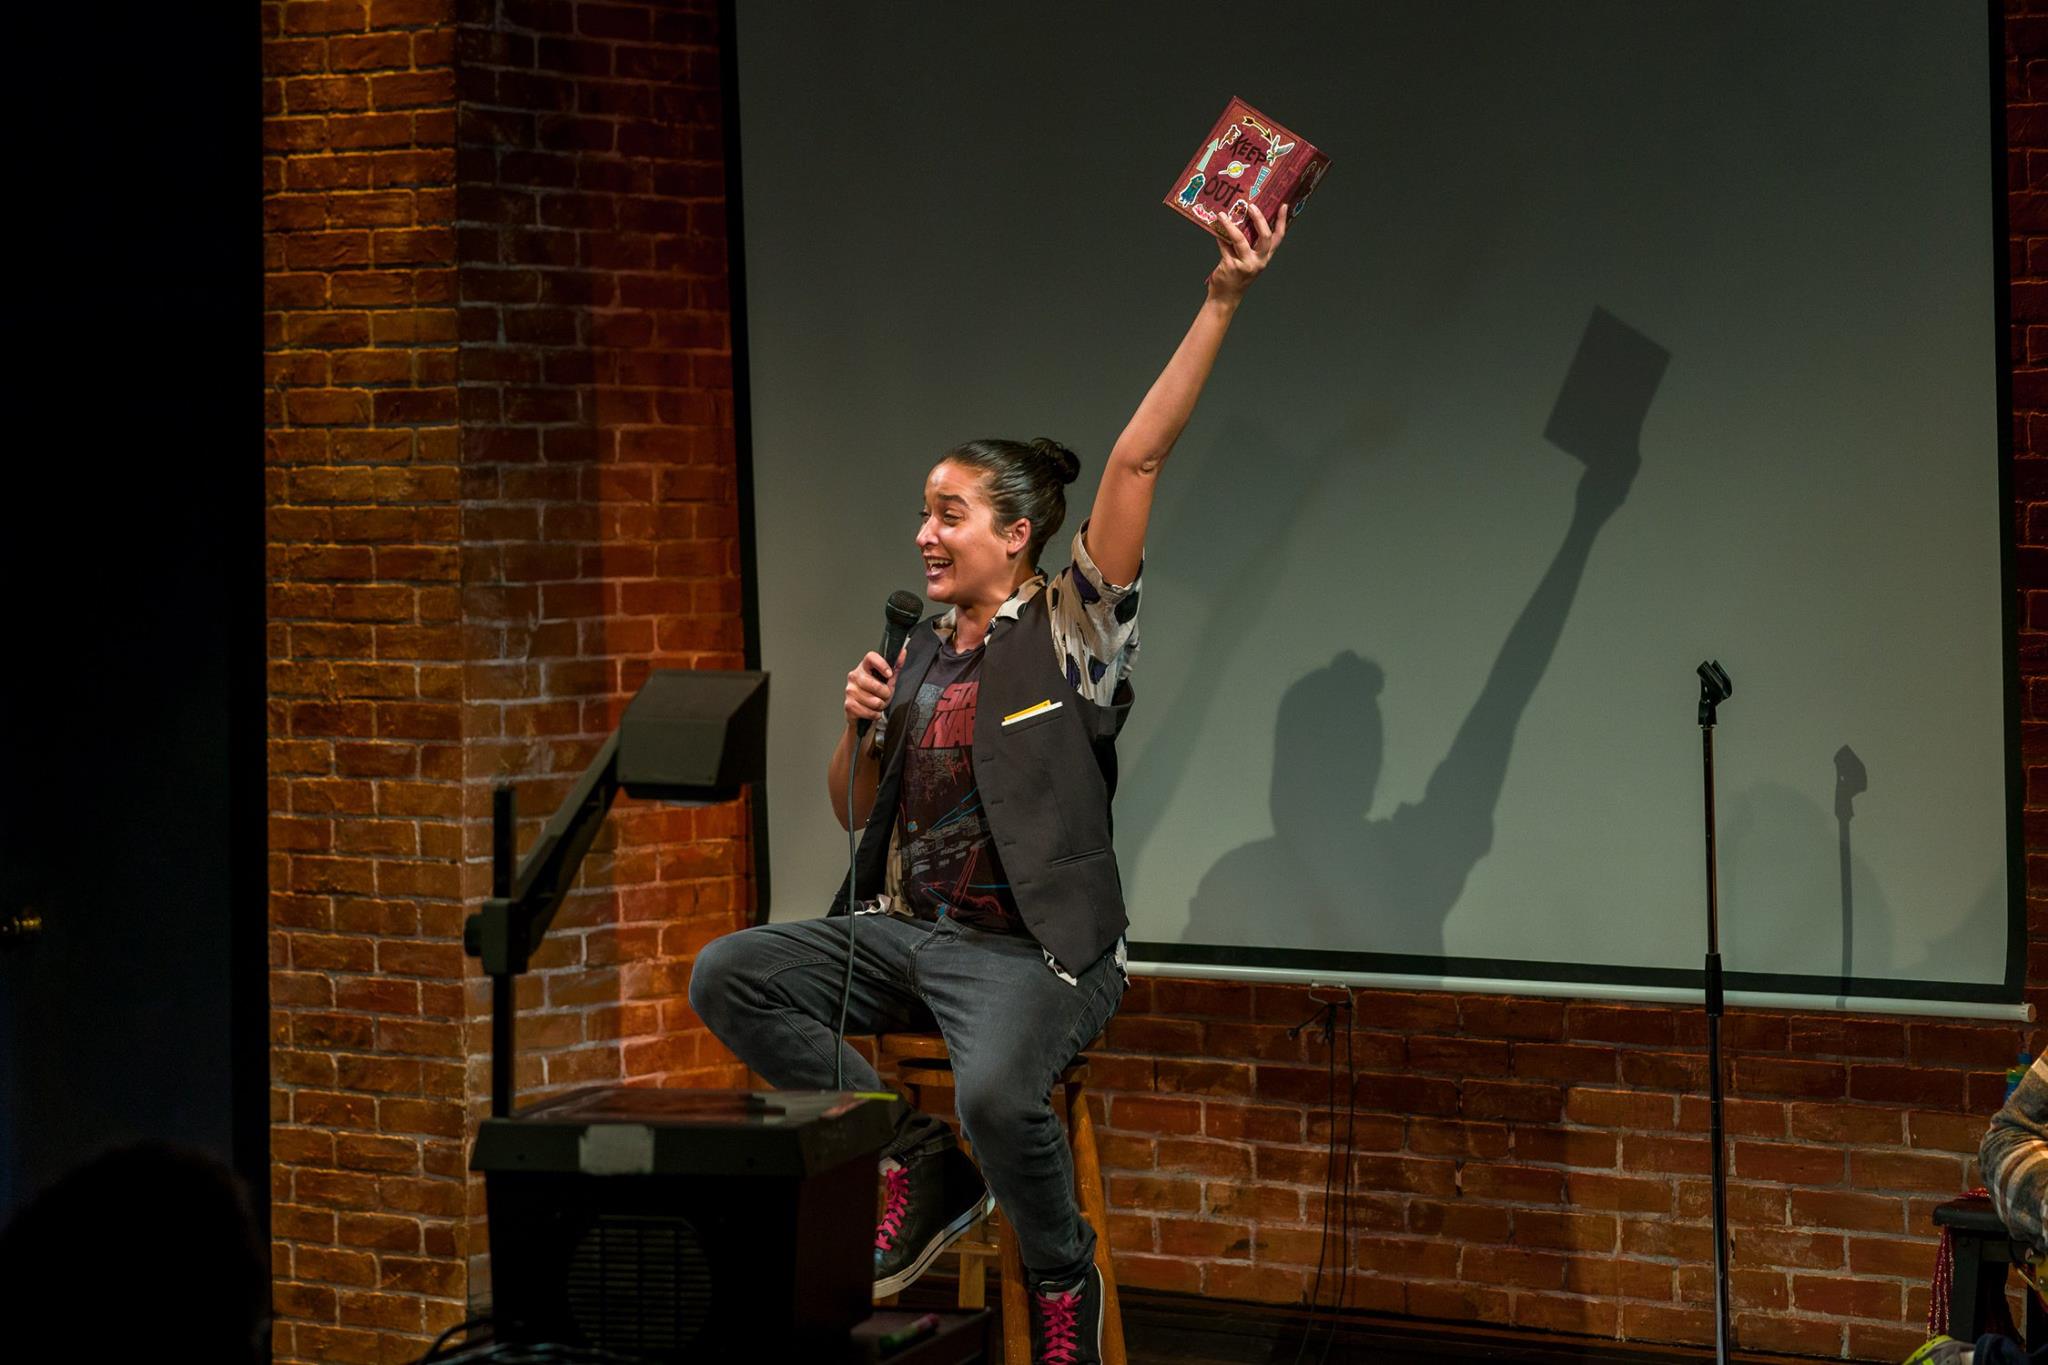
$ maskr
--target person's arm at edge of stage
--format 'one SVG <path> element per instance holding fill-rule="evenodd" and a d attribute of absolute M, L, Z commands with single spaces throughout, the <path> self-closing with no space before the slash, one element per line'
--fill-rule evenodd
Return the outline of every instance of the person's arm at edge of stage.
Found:
<path fill-rule="evenodd" d="M 1254 242 L 1226 218 L 1218 218 L 1220 259 L 1207 281 L 1207 297 L 1187 333 L 1116 442 L 1103 471 L 1086 530 L 1087 550 L 1105 578 L 1114 583 L 1130 583 L 1139 573 L 1158 473 L 1192 414 L 1236 310 L 1251 282 L 1263 271 L 1286 234 L 1288 213 L 1284 205 L 1276 223 L 1269 225 L 1257 205 L 1249 207 L 1258 233 Z"/>

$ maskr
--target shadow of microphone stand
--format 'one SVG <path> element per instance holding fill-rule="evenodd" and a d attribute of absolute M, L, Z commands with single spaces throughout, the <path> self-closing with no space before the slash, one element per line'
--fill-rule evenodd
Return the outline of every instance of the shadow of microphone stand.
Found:
<path fill-rule="evenodd" d="M 1834 811 L 1838 824 L 1839 875 L 1841 907 L 1841 995 L 1845 1000 L 1853 977 L 1854 943 L 1854 910 L 1850 822 L 1853 817 L 1853 799 L 1868 790 L 1867 770 L 1860 757 L 1845 744 L 1833 755 L 1836 774 Z"/>

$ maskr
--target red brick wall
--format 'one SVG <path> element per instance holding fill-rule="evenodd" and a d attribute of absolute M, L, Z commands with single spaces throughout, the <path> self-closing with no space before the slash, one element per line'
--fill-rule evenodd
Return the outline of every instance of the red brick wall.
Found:
<path fill-rule="evenodd" d="M 468 661 L 469 812 L 487 817 L 491 783 L 517 777 L 527 833 L 554 808 L 652 668 L 742 667 L 718 57 L 710 5 L 519 3 L 477 6 L 461 27 L 458 218 L 464 519 L 462 574 Z M 746 822 L 738 805 L 692 812 L 622 800 L 528 980 L 520 1081 L 524 1093 L 605 1079 L 687 1084 L 737 1078 L 723 1053 L 708 1053 L 686 1002 L 688 956 L 748 907 Z M 486 891 L 488 842 L 471 843 L 473 892 Z"/>
<path fill-rule="evenodd" d="M 273 1153 L 279 1359 L 409 1360 L 484 1293 L 481 1189 L 465 1175 L 467 1139 L 488 1098 L 487 986 L 459 948 L 461 921 L 488 889 L 489 787 L 516 778 L 530 838 L 651 667 L 738 667 L 741 652 L 715 20 L 710 5 L 466 3 L 449 0 L 339 0 L 264 6 L 271 698 Z M 746 816 L 737 806 L 690 812 L 622 803 L 520 996 L 523 1093 L 599 1079 L 672 1084 L 736 1084 L 743 1075 L 687 1011 L 687 961 L 701 943 L 741 923 L 748 906 Z"/>
<path fill-rule="evenodd" d="M 1712 1339 L 1703 1019 L 1696 1012 L 1531 999 L 1367 992 L 1358 994 L 1353 1303 L 1379 1311 L 1655 1341 Z M 1932 1244 L 1918 1235 L 1930 1207 L 1973 1181 L 1970 1161 L 2022 1033 L 2016 1028 L 1931 1021 L 1731 1012 L 1725 1023 L 1736 1333 L 1745 1347 L 1899 1360 L 1925 1317 Z M 1327 1134 L 1325 1045 L 1316 1035 L 1286 1036 L 1315 1007 L 1303 989 L 1160 980 L 1135 984 L 1096 1069 L 1107 1111 L 1103 1137 L 1121 1275 L 1135 1285 L 1280 1302 L 1305 1300 L 1319 1256 Z M 1346 1087 L 1339 1030 L 1338 1105 Z"/>
<path fill-rule="evenodd" d="M 519 787 L 523 848 L 618 722 L 620 711 L 653 668 L 743 666 L 716 17 L 707 5 L 502 2 L 469 6 L 458 29 L 460 108 L 457 126 L 466 732 L 469 894 L 488 893 L 490 787 L 509 778 Z M 750 910 L 748 818 L 740 805 L 691 811 L 621 799 L 520 990 L 518 1087 L 524 1099 L 578 1084 L 744 1085 L 745 1075 L 687 1007 L 688 959 Z M 472 1290 L 487 1275 L 479 1194 L 473 1190 Z M 472 1080 L 485 1084 L 478 1050 Z"/>
<path fill-rule="evenodd" d="M 269 604 L 274 1226 L 278 1359 L 379 1360 L 388 1340 L 417 1340 L 461 1319 L 465 1075 L 460 951 L 461 647 L 456 570 L 460 517 L 456 438 L 452 0 L 264 4 Z"/>

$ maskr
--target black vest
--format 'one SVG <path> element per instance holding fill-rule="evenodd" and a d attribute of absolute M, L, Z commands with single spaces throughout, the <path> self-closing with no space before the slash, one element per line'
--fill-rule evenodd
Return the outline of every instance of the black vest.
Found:
<path fill-rule="evenodd" d="M 1023 923 L 1068 973 L 1078 975 L 1115 944 L 1128 925 L 1112 840 L 1111 804 L 1117 773 L 1114 743 L 1134 697 L 1127 681 L 1119 682 L 1110 705 L 1098 705 L 1074 690 L 1054 653 L 1044 588 L 1013 618 L 992 621 L 982 664 L 973 739 L 973 767 L 989 826 Z M 859 889 L 868 898 L 882 891 L 897 817 L 910 724 L 907 710 L 942 643 L 929 621 L 912 632 L 889 712 L 879 788 L 856 858 Z M 1043 701 L 1060 705 L 1005 726 L 1002 719 Z M 847 889 L 843 882 L 830 913 L 846 911 Z"/>

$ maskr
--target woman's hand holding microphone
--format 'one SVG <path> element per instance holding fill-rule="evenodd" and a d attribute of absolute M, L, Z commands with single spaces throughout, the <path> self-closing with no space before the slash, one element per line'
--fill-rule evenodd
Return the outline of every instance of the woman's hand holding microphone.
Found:
<path fill-rule="evenodd" d="M 848 723 L 858 730 L 882 716 L 892 700 L 895 686 L 895 669 L 877 652 L 870 650 L 847 676 L 844 708 Z M 904 653 L 898 653 L 897 665 L 903 661 Z"/>
<path fill-rule="evenodd" d="M 894 695 L 896 672 L 877 651 L 869 651 L 847 676 L 844 705 L 847 724 L 828 767 L 827 781 L 833 804 L 843 826 L 850 829 L 865 823 L 875 797 L 879 775 L 875 748 L 862 742 L 870 732 L 869 726 L 885 712 Z M 899 651 L 897 666 L 901 665 L 904 655 Z"/>

